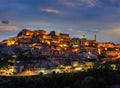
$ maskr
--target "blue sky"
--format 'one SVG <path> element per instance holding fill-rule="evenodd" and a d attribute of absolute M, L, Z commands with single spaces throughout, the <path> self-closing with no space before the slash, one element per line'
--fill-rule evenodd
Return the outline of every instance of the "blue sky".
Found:
<path fill-rule="evenodd" d="M 81 37 L 84 33 L 88 39 L 93 39 L 94 34 L 96 34 L 98 36 L 98 40 L 101 41 L 105 42 L 106 41 L 111 42 L 120 43 L 120 0 L 0 0 L 0 41 L 9 37 L 16 36 L 19 31 L 24 28 L 27 28 L 32 30 L 43 29 L 45 29 L 49 34 L 49 31 L 54 30 L 59 33 L 60 32 L 68 33 L 73 37 L 77 37 L 81 38 Z M 1 22 L 5 20 L 9 21 L 8 22 L 8 24 L 3 23 Z"/>

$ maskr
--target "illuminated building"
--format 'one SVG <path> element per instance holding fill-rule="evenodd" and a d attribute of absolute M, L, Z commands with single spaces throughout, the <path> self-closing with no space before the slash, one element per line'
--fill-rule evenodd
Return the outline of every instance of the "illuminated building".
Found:
<path fill-rule="evenodd" d="M 46 35 L 46 31 L 44 30 L 35 30 L 34 32 L 34 36 L 45 35 Z"/>
<path fill-rule="evenodd" d="M 104 48 L 104 50 L 102 50 L 103 55 L 106 57 L 115 57 L 120 56 L 120 50 L 116 50 L 115 48 Z"/>
<path fill-rule="evenodd" d="M 111 42 L 98 42 L 97 45 L 97 47 L 103 47 L 110 48 L 114 48 L 115 44 Z"/>
<path fill-rule="evenodd" d="M 80 39 L 78 38 L 72 38 L 70 41 L 72 47 L 75 48 L 79 48 L 80 46 Z"/>
<path fill-rule="evenodd" d="M 15 44 L 15 41 L 13 40 L 8 40 L 8 41 L 7 45 L 10 46 Z"/>
<path fill-rule="evenodd" d="M 33 31 L 32 31 L 28 29 L 24 29 L 17 35 L 22 36 L 20 35 L 25 36 L 32 36 L 34 34 Z"/>

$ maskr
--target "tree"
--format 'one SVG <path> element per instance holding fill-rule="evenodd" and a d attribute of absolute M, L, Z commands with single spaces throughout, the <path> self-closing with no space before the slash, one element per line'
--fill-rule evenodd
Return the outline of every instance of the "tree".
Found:
<path fill-rule="evenodd" d="M 81 83 L 82 88 L 98 88 L 98 82 L 97 81 L 94 77 L 90 76 L 86 76 L 88 77 L 85 77 L 83 81 Z"/>

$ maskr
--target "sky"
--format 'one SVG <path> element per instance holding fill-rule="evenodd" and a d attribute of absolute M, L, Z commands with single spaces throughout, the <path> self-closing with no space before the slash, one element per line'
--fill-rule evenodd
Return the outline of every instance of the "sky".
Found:
<path fill-rule="evenodd" d="M 109 42 L 120 43 L 120 0 L 0 0 L 0 41 L 1 41 L 10 37 L 13 37 L 17 35 L 21 30 L 26 28 L 29 29 L 33 30 L 44 29 L 49 33 L 50 31 L 55 30 L 58 34 L 59 32 L 63 33 L 67 33 L 72 37 L 77 37 L 81 39 L 82 35 L 86 35 L 87 39 L 93 39 L 93 38 L 96 33 L 98 41 L 103 42 Z"/>

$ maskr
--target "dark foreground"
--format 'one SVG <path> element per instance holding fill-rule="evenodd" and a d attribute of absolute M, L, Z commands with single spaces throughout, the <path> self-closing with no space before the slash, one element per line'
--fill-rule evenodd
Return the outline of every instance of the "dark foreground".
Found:
<path fill-rule="evenodd" d="M 0 88 L 113 88 L 110 86 L 116 85 L 120 85 L 120 71 L 115 71 L 106 69 L 98 70 L 94 70 L 96 69 L 92 70 L 91 70 L 87 72 L 83 72 L 69 73 L 61 73 L 63 74 L 55 73 L 53 72 L 52 74 L 44 75 L 41 74 L 37 76 L 25 77 L 0 77 Z"/>

